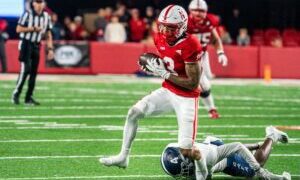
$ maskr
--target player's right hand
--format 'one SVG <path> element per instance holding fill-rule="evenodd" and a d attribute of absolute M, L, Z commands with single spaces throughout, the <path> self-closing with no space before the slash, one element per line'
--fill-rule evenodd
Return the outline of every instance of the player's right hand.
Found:
<path fill-rule="evenodd" d="M 170 77 L 171 73 L 168 71 L 166 69 L 162 60 L 163 59 L 157 58 L 152 58 L 148 60 L 147 61 L 147 66 L 146 64 L 147 69 L 148 69 L 152 72 L 153 72 L 154 75 L 160 76 L 165 79 L 168 79 Z"/>

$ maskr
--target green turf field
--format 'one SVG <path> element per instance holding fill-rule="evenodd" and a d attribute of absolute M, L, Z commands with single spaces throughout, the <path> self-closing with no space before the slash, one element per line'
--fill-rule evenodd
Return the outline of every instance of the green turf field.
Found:
<path fill-rule="evenodd" d="M 145 95 L 159 87 L 159 84 L 141 83 L 128 83 L 124 84 L 116 83 L 70 83 L 38 82 L 35 98 L 43 104 L 38 107 L 29 107 L 22 104 L 17 106 L 11 104 L 10 98 L 15 82 L 11 81 L 1 81 L 0 86 L 0 179 L 14 178 L 19 179 L 148 179 L 170 179 L 161 169 L 159 157 L 166 144 L 177 141 L 177 124 L 174 114 L 168 114 L 164 116 L 147 118 L 140 121 L 139 131 L 133 146 L 129 167 L 125 170 L 112 167 L 110 168 L 102 166 L 98 161 L 99 157 L 118 153 L 121 145 L 123 124 L 128 108 Z M 213 89 L 216 104 L 223 118 L 216 120 L 210 120 L 202 105 L 199 110 L 198 141 L 202 140 L 205 135 L 214 135 L 220 137 L 226 142 L 239 141 L 247 143 L 260 141 L 264 139 L 266 125 L 300 126 L 300 87 L 267 86 L 261 85 L 233 86 L 215 85 Z M 290 137 L 290 144 L 279 144 L 274 146 L 272 154 L 266 166 L 269 170 L 280 174 L 284 171 L 288 171 L 293 175 L 293 179 L 300 179 L 300 130 L 286 130 Z M 226 178 L 222 175 L 216 176 L 216 180 Z"/>

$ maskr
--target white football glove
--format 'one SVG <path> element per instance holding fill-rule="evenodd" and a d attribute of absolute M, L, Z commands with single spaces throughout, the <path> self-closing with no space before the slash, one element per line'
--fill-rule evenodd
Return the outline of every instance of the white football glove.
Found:
<path fill-rule="evenodd" d="M 153 72 L 153 74 L 157 76 L 161 76 L 162 78 L 167 79 L 170 77 L 171 73 L 168 71 L 166 69 L 162 60 L 163 59 L 157 58 L 152 58 L 148 60 L 147 61 L 148 64 L 146 66 L 149 70 Z"/>
<path fill-rule="evenodd" d="M 222 63 L 222 66 L 227 66 L 228 62 L 228 60 L 224 52 L 223 51 L 219 51 L 217 52 L 218 56 L 218 61 L 221 65 Z"/>

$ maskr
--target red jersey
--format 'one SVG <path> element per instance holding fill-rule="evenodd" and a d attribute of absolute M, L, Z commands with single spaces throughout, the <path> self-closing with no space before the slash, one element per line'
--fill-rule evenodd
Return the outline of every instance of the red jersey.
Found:
<path fill-rule="evenodd" d="M 130 33 L 131 31 L 130 36 L 132 41 L 137 42 L 141 42 L 139 41 L 143 40 L 145 32 L 146 32 L 146 26 L 145 22 L 141 19 L 137 20 L 132 19 L 129 21 Z"/>
<path fill-rule="evenodd" d="M 188 33 L 193 34 L 195 34 L 198 38 L 203 48 L 203 50 L 206 50 L 206 46 L 208 45 L 211 40 L 212 34 L 212 30 L 218 26 L 219 22 L 219 21 L 215 15 L 211 14 L 207 14 L 206 18 L 205 19 L 201 21 L 196 21 L 190 14 L 188 21 Z"/>
<path fill-rule="evenodd" d="M 185 63 L 189 63 L 196 62 L 200 60 L 201 52 L 201 45 L 196 37 L 192 35 L 188 35 L 183 39 L 179 40 L 174 46 L 170 46 L 158 33 L 154 38 L 155 45 L 160 54 L 167 69 L 171 72 L 181 77 L 187 77 L 185 69 Z M 166 88 L 172 92 L 180 96 L 189 97 L 198 97 L 200 93 L 200 87 L 193 90 L 189 90 L 173 83 L 171 81 L 165 80 L 162 85 L 162 86 Z"/>

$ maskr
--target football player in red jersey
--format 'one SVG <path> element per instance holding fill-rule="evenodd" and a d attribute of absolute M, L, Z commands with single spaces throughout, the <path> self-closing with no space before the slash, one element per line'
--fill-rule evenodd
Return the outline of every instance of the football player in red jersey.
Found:
<path fill-rule="evenodd" d="M 212 95 L 210 91 L 211 85 L 209 81 L 212 77 L 212 74 L 210 68 L 209 60 L 209 56 L 207 51 L 207 46 L 211 41 L 212 37 L 215 41 L 215 48 L 217 52 L 218 56 L 218 61 L 224 66 L 226 66 L 228 61 L 223 48 L 222 41 L 219 36 L 216 28 L 219 22 L 215 15 L 207 13 L 208 8 L 206 2 L 203 0 L 192 0 L 189 5 L 189 11 L 190 13 L 188 23 L 188 32 L 197 36 L 203 48 L 204 52 L 202 58 L 201 63 L 203 70 L 201 74 L 200 81 L 200 85 L 202 89 L 200 96 L 202 97 L 204 105 L 208 109 L 210 117 L 214 119 L 220 117 L 216 109 Z"/>
<path fill-rule="evenodd" d="M 160 58 L 148 58 L 147 68 L 154 74 L 163 78 L 162 87 L 154 91 L 139 101 L 129 110 L 124 128 L 122 149 L 118 155 L 104 158 L 100 158 L 100 163 L 109 166 L 116 166 L 124 168 L 128 167 L 130 148 L 135 137 L 138 125 L 138 120 L 146 116 L 155 115 L 171 111 L 175 111 L 179 130 L 178 133 L 178 142 L 182 155 L 194 159 L 200 159 L 200 152 L 194 149 L 193 146 L 197 132 L 198 106 L 198 99 L 200 92 L 199 82 L 201 70 L 200 71 L 199 61 L 201 57 L 201 45 L 196 37 L 186 33 L 187 27 L 188 16 L 185 10 L 181 7 L 177 5 L 169 5 L 159 14 L 158 23 L 159 32 L 154 39 L 155 44 L 160 54 Z"/>

